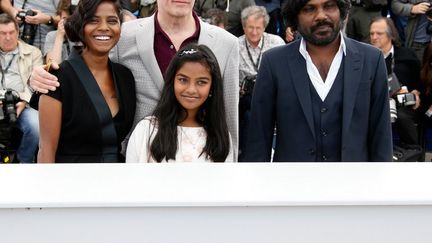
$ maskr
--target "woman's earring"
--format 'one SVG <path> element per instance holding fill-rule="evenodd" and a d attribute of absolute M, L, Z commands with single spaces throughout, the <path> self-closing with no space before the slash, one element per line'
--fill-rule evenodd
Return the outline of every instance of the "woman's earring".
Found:
<path fill-rule="evenodd" d="M 211 98 L 212 97 L 212 93 L 210 92 L 208 96 L 209 97 Z"/>

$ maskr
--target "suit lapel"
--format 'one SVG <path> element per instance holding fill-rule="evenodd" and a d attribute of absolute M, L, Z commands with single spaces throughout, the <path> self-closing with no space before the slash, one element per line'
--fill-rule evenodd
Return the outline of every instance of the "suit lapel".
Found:
<path fill-rule="evenodd" d="M 363 66 L 363 62 L 364 56 L 359 52 L 350 39 L 345 38 L 346 50 L 346 55 L 344 58 L 344 83 L 343 106 L 343 113 L 342 136 L 342 145 L 344 142 L 345 138 L 348 133 L 349 126 L 351 122 L 353 112 L 358 89 L 361 77 Z"/>
<path fill-rule="evenodd" d="M 199 44 L 203 44 L 210 48 L 211 50 L 215 50 L 215 45 L 217 42 L 215 38 L 216 38 L 216 36 L 213 32 L 212 30 L 212 26 L 204 26 L 207 24 L 200 20 L 200 32 L 198 42 Z"/>
<path fill-rule="evenodd" d="M 155 32 L 154 23 L 154 19 L 157 15 L 152 15 L 151 17 L 145 18 L 141 21 L 140 26 L 138 31 L 136 35 L 136 41 L 139 55 L 146 69 L 149 73 L 153 82 L 158 88 L 161 92 L 164 84 L 163 80 L 163 76 L 161 72 L 155 56 L 153 46 L 154 48 L 154 36 Z"/>
<path fill-rule="evenodd" d="M 315 139 L 315 132 L 313 118 L 312 104 L 310 90 L 310 84 L 309 77 L 307 73 L 306 64 L 305 60 L 298 50 L 299 50 L 300 42 L 299 40 L 293 47 L 295 55 L 297 55 L 296 59 L 291 55 L 286 55 L 288 61 L 293 84 L 299 101 L 306 119 L 309 127 Z"/>

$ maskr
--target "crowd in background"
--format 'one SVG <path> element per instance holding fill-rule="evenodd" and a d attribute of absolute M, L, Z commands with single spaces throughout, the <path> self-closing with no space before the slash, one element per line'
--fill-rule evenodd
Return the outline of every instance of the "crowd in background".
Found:
<path fill-rule="evenodd" d="M 249 134 L 256 132 L 250 129 L 252 99 L 263 55 L 268 50 L 295 41 L 300 41 L 303 37 L 282 11 L 284 5 L 295 5 L 298 0 L 195 0 L 187 6 L 178 6 L 170 0 L 124 0 L 118 1 L 62 0 L 1 0 L 0 37 L 1 89 L 15 89 L 20 99 L 16 106 L 18 127 L 22 134 L 13 162 L 31 163 L 37 160 L 37 148 L 44 153 L 38 157 L 40 162 L 109 161 L 135 160 L 164 161 L 243 161 Z M 432 9 L 429 1 L 407 0 L 349 0 L 350 7 L 341 30 L 344 36 L 375 46 L 382 51 L 386 63 L 389 101 L 394 136 L 399 137 L 393 149 L 419 151 L 424 150 L 424 133 L 432 116 Z M 101 93 L 99 99 L 107 101 L 106 114 L 93 114 L 92 109 L 83 109 L 97 101 L 77 102 L 77 88 L 70 84 L 75 101 L 68 100 L 67 79 L 75 76 L 93 80 L 98 86 L 93 87 Z M 183 99 L 188 90 L 177 93 L 176 89 L 187 81 L 201 87 L 193 92 L 205 96 L 199 106 L 191 108 Z M 106 35 L 97 32 L 98 38 L 109 43 L 103 51 L 90 37 L 79 34 L 97 35 L 84 30 L 90 26 L 96 26 L 104 21 L 109 25 Z M 102 119 L 106 115 L 111 126 L 100 133 L 90 130 L 79 130 L 83 123 Z M 211 70 L 197 78 L 183 69 L 190 60 L 201 63 L 195 71 L 202 67 Z M 117 81 L 135 82 L 135 88 L 124 93 L 136 100 L 136 105 L 125 105 L 132 100 L 120 96 L 122 87 Z M 109 3 L 118 19 L 100 18 L 104 3 Z M 78 70 L 66 65 L 64 61 L 75 58 L 85 66 Z M 194 11 L 179 21 L 171 17 L 192 6 Z M 271 133 L 273 149 L 278 142 L 278 124 L 274 124 Z M 42 64 L 52 64 L 51 77 L 44 74 Z M 134 150 L 126 152 L 130 132 Z M 178 106 L 178 110 L 167 109 L 167 102 Z M 167 121 L 161 111 L 170 113 L 172 121 Z M 102 156 L 107 142 L 111 151 Z M 82 29 L 73 29 L 70 24 L 83 25 Z M 122 24 L 121 34 L 113 27 Z M 82 139 L 86 134 L 98 139 Z M 422 160 L 419 152 L 412 160 Z M 202 126 L 203 130 L 185 129 Z M 104 76 L 99 78 L 100 72 L 108 70 Z M 222 81 L 224 86 L 218 91 L 217 87 Z M 81 157 L 73 154 L 77 151 L 85 156 Z M 132 133 L 138 123 L 139 130 Z M 207 84 L 208 91 L 201 90 Z M 39 132 L 39 120 L 43 123 Z M 43 81 L 51 78 L 53 83 Z M 115 97 L 112 104 L 108 98 Z M 55 110 L 59 116 L 52 117 Z M 190 122 L 191 117 L 199 122 Z M 44 116 L 38 114 L 39 107 Z M 176 78 L 181 72 L 183 78 Z M 224 106 L 217 106 L 215 100 Z M 82 74 L 89 71 L 88 77 Z M 114 66 L 117 62 L 123 65 Z"/>

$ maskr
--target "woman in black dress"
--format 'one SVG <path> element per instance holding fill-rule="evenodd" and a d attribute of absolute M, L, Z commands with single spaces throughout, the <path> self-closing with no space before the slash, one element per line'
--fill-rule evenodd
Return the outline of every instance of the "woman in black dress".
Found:
<path fill-rule="evenodd" d="M 109 52 L 116 44 L 120 36 L 121 7 L 118 0 L 81 0 L 74 14 L 66 21 L 65 26 L 66 33 L 71 41 L 83 43 L 82 49 L 77 52 L 73 52 L 69 58 L 61 64 L 59 69 L 51 72 L 59 78 L 60 86 L 56 90 L 40 97 L 39 106 L 40 132 L 40 147 L 38 157 L 38 162 L 121 162 L 125 159 L 120 155 L 121 143 L 131 129 L 135 110 L 135 84 L 133 76 L 129 69 L 119 64 L 111 62 L 108 56 Z"/>

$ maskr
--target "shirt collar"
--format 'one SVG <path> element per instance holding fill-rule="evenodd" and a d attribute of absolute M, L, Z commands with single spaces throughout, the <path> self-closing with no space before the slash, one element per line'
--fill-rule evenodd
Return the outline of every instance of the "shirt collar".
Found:
<path fill-rule="evenodd" d="M 308 52 L 306 48 L 306 42 L 302 36 L 299 50 L 299 52 L 304 56 L 309 53 Z M 341 39 L 340 44 L 340 48 L 339 46 L 338 52 L 341 52 L 341 50 L 343 51 L 343 55 L 346 56 L 346 45 L 345 43 L 343 34 L 340 32 Z"/>
<path fill-rule="evenodd" d="M 263 40 L 264 42 L 264 37 L 265 33 L 263 33 L 263 34 L 257 46 L 258 47 L 253 47 L 249 42 L 246 37 L 245 35 L 246 42 L 247 40 L 248 47 L 255 49 L 256 48 L 261 48 L 262 44 Z"/>
<path fill-rule="evenodd" d="M 388 50 L 390 51 L 384 54 L 384 58 L 387 58 L 391 53 L 394 58 L 394 46 L 392 45 L 390 50 Z"/>
<path fill-rule="evenodd" d="M 194 34 L 190 37 L 198 39 L 199 38 L 200 30 L 200 24 L 198 15 L 193 11 L 192 10 L 192 14 L 195 22 L 196 28 L 196 32 L 195 30 Z M 157 10 L 156 13 L 154 14 L 155 32 L 155 34 L 162 34 L 168 37 L 167 35 L 162 29 L 157 18 Z"/>
<path fill-rule="evenodd" d="M 0 49 L 0 54 L 4 56 L 4 55 L 13 54 L 18 54 L 18 45 L 14 50 L 9 52 L 5 52 L 1 50 Z"/>

